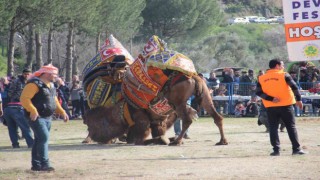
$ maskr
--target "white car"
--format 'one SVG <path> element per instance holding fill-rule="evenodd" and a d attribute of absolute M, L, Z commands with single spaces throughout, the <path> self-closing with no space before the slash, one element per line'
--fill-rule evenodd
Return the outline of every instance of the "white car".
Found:
<path fill-rule="evenodd" d="M 246 16 L 243 18 L 247 20 L 251 23 L 255 21 L 253 20 L 259 17 L 257 16 Z"/>
<path fill-rule="evenodd" d="M 277 23 L 277 18 L 273 17 L 271 17 L 267 19 L 267 21 L 269 24 L 273 23 Z"/>
<path fill-rule="evenodd" d="M 229 24 L 246 24 L 250 23 L 249 20 L 246 19 L 241 17 L 234 17 L 236 18 L 229 19 Z"/>
<path fill-rule="evenodd" d="M 284 19 L 282 18 L 284 17 L 278 16 L 274 16 L 269 18 L 268 17 L 267 22 L 271 24 L 272 23 L 283 23 L 283 20 L 281 20 L 281 18 Z"/>
<path fill-rule="evenodd" d="M 267 18 L 263 17 L 259 17 L 253 20 L 255 21 L 253 22 L 258 23 L 268 23 Z"/>

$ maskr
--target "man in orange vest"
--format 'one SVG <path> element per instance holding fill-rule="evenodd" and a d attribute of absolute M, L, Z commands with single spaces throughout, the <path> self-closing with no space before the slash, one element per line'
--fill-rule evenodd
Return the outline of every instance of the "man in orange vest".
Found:
<path fill-rule="evenodd" d="M 292 155 L 302 155 L 306 153 L 300 148 L 297 131 L 295 125 L 295 116 L 293 104 L 296 104 L 301 110 L 303 106 L 301 99 L 301 96 L 297 85 L 288 73 L 284 72 L 284 64 L 282 60 L 276 59 L 272 59 L 269 63 L 270 69 L 263 75 L 259 76 L 256 94 L 261 97 L 263 104 L 267 110 L 268 120 L 270 127 L 270 132 L 269 130 L 271 144 L 273 147 L 273 151 L 270 156 L 280 156 L 280 143 L 278 133 L 279 120 L 282 119 L 287 129 L 288 134 L 292 145 Z"/>

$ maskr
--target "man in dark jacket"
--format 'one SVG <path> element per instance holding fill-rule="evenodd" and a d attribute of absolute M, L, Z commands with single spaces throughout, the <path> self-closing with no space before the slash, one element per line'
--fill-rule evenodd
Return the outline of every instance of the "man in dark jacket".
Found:
<path fill-rule="evenodd" d="M 18 140 L 17 126 L 21 129 L 23 137 L 25 138 L 28 147 L 31 148 L 33 144 L 33 139 L 31 131 L 26 118 L 25 115 L 24 110 L 20 102 L 20 96 L 23 89 L 32 71 L 28 69 L 24 69 L 26 70 L 23 70 L 23 74 L 18 76 L 18 78 L 13 81 L 10 86 L 8 94 L 10 100 L 4 110 L 4 117 L 6 121 L 8 128 L 10 139 L 12 143 L 12 147 L 15 148 L 20 148 Z"/>
<path fill-rule="evenodd" d="M 70 95 L 70 91 L 68 87 L 66 86 L 64 82 L 61 78 L 57 78 L 56 81 L 57 87 L 57 91 L 59 100 L 61 100 L 61 105 L 62 107 L 66 112 L 69 117 L 71 117 L 71 115 L 68 107 L 68 103 Z"/>

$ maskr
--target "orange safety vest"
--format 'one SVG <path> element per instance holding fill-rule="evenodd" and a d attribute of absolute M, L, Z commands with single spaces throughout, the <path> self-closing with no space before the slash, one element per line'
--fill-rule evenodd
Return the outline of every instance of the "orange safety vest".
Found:
<path fill-rule="evenodd" d="M 296 103 L 296 101 L 292 90 L 285 80 L 285 72 L 282 70 L 275 69 L 271 69 L 266 72 L 266 74 L 259 76 L 259 82 L 261 85 L 262 89 L 264 93 L 270 96 L 279 98 L 280 102 L 276 103 L 266 100 L 262 99 L 263 103 L 265 107 L 271 107 L 286 106 L 291 105 Z"/>

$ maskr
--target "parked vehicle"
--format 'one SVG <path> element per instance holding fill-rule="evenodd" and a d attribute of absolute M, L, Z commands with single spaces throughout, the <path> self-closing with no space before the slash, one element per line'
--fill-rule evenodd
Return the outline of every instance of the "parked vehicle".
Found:
<path fill-rule="evenodd" d="M 257 16 L 246 16 L 243 18 L 247 20 L 251 23 L 255 21 L 253 20 L 259 17 Z"/>
<path fill-rule="evenodd" d="M 267 19 L 267 22 L 270 24 L 274 23 L 278 23 L 278 18 L 274 17 L 271 17 Z"/>
<path fill-rule="evenodd" d="M 283 16 L 279 16 L 277 19 L 278 23 L 283 24 L 284 24 L 284 17 Z"/>
<path fill-rule="evenodd" d="M 253 22 L 258 23 L 268 23 L 267 18 L 263 17 L 259 17 L 253 20 L 255 21 Z"/>
<path fill-rule="evenodd" d="M 267 19 L 267 20 L 269 24 L 274 23 L 283 23 L 283 17 L 281 16 L 273 16 Z"/>
<path fill-rule="evenodd" d="M 227 23 L 232 24 L 246 24 L 250 23 L 249 20 L 246 19 L 241 17 L 237 17 L 229 19 L 229 22 Z"/>

